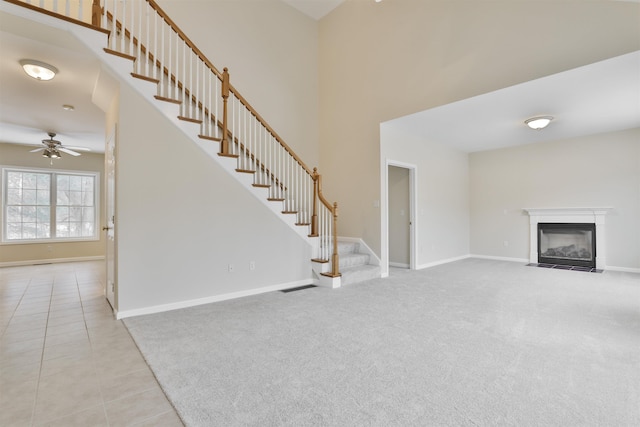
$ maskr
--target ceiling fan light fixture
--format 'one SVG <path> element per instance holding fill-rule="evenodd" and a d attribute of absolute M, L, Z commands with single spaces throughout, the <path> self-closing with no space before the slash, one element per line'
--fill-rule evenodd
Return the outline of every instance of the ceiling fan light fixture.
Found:
<path fill-rule="evenodd" d="M 51 65 L 40 61 L 29 59 L 23 59 L 19 61 L 26 74 L 33 78 L 37 80 L 43 81 L 47 81 L 53 79 L 56 75 L 58 73 L 58 69 Z"/>
<path fill-rule="evenodd" d="M 57 159 L 61 158 L 61 154 L 60 153 L 57 149 L 49 148 L 44 150 L 42 156 L 46 158 L 53 159 Z"/>
<path fill-rule="evenodd" d="M 534 130 L 540 130 L 548 126 L 551 121 L 553 120 L 553 116 L 536 116 L 538 117 L 533 117 L 528 119 L 524 122 L 528 127 Z"/>

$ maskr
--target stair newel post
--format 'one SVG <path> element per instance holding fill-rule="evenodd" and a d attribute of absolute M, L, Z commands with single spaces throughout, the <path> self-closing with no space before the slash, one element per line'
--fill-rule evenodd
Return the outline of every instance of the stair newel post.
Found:
<path fill-rule="evenodd" d="M 93 0 L 92 5 L 92 25 L 96 27 L 101 27 L 101 21 L 102 9 L 100 4 L 100 0 Z"/>
<path fill-rule="evenodd" d="M 316 168 L 314 166 L 313 173 L 313 187 L 314 185 L 313 194 L 313 212 L 311 220 L 311 236 L 318 236 L 318 208 L 317 204 L 318 196 L 318 179 L 319 175 Z"/>
<path fill-rule="evenodd" d="M 227 105 L 229 96 L 230 77 L 229 75 L 228 68 L 225 67 L 223 71 L 222 87 L 223 109 L 222 137 L 221 140 L 221 154 L 226 155 L 231 154 L 229 153 L 228 128 L 228 109 Z"/>
<path fill-rule="evenodd" d="M 332 276 L 337 277 L 341 275 L 339 271 L 339 265 L 338 242 L 337 224 L 338 214 L 338 203 L 334 201 L 333 211 L 332 209 L 333 217 L 333 244 L 332 267 Z"/>

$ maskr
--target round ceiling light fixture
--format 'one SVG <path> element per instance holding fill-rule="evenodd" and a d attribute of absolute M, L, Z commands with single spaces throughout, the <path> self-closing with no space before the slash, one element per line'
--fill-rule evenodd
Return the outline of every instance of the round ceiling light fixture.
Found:
<path fill-rule="evenodd" d="M 23 59 L 19 61 L 26 74 L 33 78 L 37 80 L 43 81 L 47 81 L 53 79 L 58 72 L 58 69 L 51 65 L 40 61 L 29 59 Z"/>
<path fill-rule="evenodd" d="M 553 116 L 536 116 L 538 117 L 534 117 L 527 119 L 524 123 L 530 128 L 536 130 L 540 130 L 548 126 L 551 121 L 553 120 Z"/>

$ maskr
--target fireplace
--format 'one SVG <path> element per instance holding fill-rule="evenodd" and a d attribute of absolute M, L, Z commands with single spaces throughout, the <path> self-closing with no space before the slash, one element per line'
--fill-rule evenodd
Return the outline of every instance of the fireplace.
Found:
<path fill-rule="evenodd" d="M 538 223 L 538 263 L 595 268 L 596 250 L 595 223 Z"/>
<path fill-rule="evenodd" d="M 531 264 L 572 265 L 587 268 L 593 264 L 596 270 L 604 270 L 606 265 L 606 239 L 605 216 L 614 209 L 607 207 L 584 208 L 580 207 L 570 208 L 524 208 L 530 218 L 530 241 L 529 260 Z M 539 243 L 540 237 L 539 224 L 544 224 L 552 228 L 543 234 L 543 241 Z M 567 264 L 575 261 L 589 262 L 589 264 Z M 563 228 L 568 224 L 572 224 L 573 230 Z M 557 253 L 561 255 L 553 255 L 551 260 L 546 256 L 552 253 Z M 591 252 L 588 261 L 586 252 Z M 574 236 L 569 240 L 570 233 Z M 558 251 L 548 251 L 553 248 Z M 575 245 L 574 249 L 570 245 Z M 580 249 L 585 249 L 581 253 Z"/>

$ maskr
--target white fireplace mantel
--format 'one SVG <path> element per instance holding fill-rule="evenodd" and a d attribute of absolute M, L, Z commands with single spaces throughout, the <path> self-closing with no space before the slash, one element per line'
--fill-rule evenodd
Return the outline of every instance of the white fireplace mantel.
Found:
<path fill-rule="evenodd" d="M 596 230 L 596 269 L 604 269 L 606 265 L 605 238 L 605 215 L 614 209 L 610 207 L 568 207 L 566 208 L 523 208 L 529 214 L 530 220 L 530 263 L 538 263 L 538 242 L 537 244 L 538 223 L 591 223 L 595 224 Z"/>

